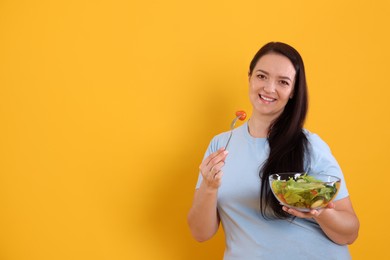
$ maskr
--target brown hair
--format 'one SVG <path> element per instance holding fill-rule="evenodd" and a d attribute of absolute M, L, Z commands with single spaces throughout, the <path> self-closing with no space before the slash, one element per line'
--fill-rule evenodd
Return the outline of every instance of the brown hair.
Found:
<path fill-rule="evenodd" d="M 259 173 L 261 179 L 260 206 L 261 214 L 265 217 L 287 218 L 291 216 L 283 211 L 279 203 L 271 192 L 268 178 L 272 173 L 293 172 L 304 172 L 305 155 L 308 151 L 308 141 L 303 131 L 303 127 L 308 108 L 308 98 L 306 78 L 303 61 L 300 54 L 292 47 L 284 43 L 278 42 L 270 42 L 263 46 L 255 55 L 250 64 L 249 71 L 250 76 L 259 59 L 263 56 L 270 53 L 275 53 L 280 54 L 288 58 L 294 66 L 296 73 L 296 77 L 293 96 L 286 105 L 282 113 L 271 125 L 268 134 L 268 141 L 270 149 L 269 156 L 263 165 Z"/>

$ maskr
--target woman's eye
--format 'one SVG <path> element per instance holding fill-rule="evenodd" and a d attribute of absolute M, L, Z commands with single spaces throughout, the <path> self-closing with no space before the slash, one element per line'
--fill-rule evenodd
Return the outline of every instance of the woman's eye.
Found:
<path fill-rule="evenodd" d="M 260 74 L 256 76 L 260 79 L 266 79 L 266 76 L 262 74 Z"/>
<path fill-rule="evenodd" d="M 285 81 L 286 80 L 281 80 L 280 83 L 284 86 L 289 86 L 289 82 Z"/>

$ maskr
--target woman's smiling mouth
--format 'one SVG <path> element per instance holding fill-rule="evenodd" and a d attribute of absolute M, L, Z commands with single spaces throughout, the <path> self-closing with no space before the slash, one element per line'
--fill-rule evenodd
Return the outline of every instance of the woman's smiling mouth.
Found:
<path fill-rule="evenodd" d="M 267 102 L 274 102 L 276 99 L 264 96 L 260 94 L 259 95 L 260 99 Z"/>

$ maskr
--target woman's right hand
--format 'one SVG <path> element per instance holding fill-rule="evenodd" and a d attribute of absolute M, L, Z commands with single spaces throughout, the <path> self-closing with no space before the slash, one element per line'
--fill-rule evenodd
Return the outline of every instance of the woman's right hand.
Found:
<path fill-rule="evenodd" d="M 207 188 L 213 189 L 217 189 L 220 187 L 222 180 L 223 173 L 221 170 L 225 163 L 225 160 L 227 156 L 228 152 L 224 148 L 220 148 L 219 150 L 211 154 L 207 157 L 204 160 L 201 164 L 199 168 L 203 178 L 203 182 L 202 183 L 207 186 Z"/>
<path fill-rule="evenodd" d="M 217 208 L 217 191 L 221 184 L 223 174 L 221 170 L 225 163 L 228 152 L 223 148 L 221 148 L 204 159 L 199 168 L 203 178 L 201 185 L 195 192 L 193 204 L 188 215 L 188 223 L 192 234 L 197 241 L 206 241 L 215 235 L 218 230 L 220 221 Z"/>

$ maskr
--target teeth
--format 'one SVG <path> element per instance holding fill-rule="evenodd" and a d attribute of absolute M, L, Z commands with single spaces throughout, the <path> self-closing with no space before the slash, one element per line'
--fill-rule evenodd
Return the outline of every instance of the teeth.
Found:
<path fill-rule="evenodd" d="M 261 98 L 265 100 L 266 101 L 267 101 L 271 102 L 275 100 L 275 99 L 265 97 L 261 95 Z"/>

